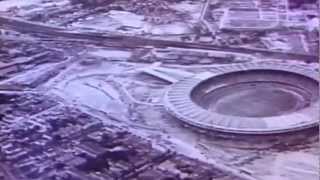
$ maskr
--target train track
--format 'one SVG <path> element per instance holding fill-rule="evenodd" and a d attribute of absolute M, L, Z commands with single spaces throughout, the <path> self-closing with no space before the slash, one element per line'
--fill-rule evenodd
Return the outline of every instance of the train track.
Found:
<path fill-rule="evenodd" d="M 85 41 L 92 44 L 97 44 L 103 46 L 109 46 L 125 48 L 153 47 L 160 48 L 172 47 L 173 48 L 181 48 L 190 49 L 209 50 L 220 51 L 234 53 L 239 53 L 255 55 L 259 55 L 270 58 L 281 59 L 289 59 L 300 60 L 308 62 L 318 62 L 319 58 L 317 55 L 307 54 L 303 54 L 288 52 L 272 51 L 264 49 L 252 48 L 237 47 L 223 46 L 211 45 L 200 43 L 185 42 L 143 38 L 143 37 L 123 35 L 113 35 L 97 33 L 87 32 L 77 32 L 61 28 L 51 26 L 43 24 L 26 21 L 20 19 L 7 17 L 5 16 L 0 16 L 0 27 L 3 27 L 5 29 L 14 30 L 21 33 L 31 34 L 31 35 L 42 38 L 50 38 L 57 41 L 61 38 L 64 40 L 73 41 Z"/>

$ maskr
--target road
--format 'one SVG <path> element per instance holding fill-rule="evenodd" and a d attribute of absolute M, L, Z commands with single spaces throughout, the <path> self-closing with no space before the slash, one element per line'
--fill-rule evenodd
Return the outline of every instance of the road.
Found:
<path fill-rule="evenodd" d="M 265 57 L 279 59 L 290 59 L 301 60 L 309 62 L 318 62 L 318 56 L 309 54 L 291 53 L 275 51 L 272 51 L 264 49 L 258 49 L 238 47 L 220 46 L 204 44 L 205 43 L 197 43 L 174 41 L 163 40 L 157 39 L 149 39 L 137 36 L 119 35 L 113 35 L 103 34 L 88 32 L 77 32 L 51 26 L 43 24 L 30 22 L 15 18 L 11 18 L 3 16 L 0 16 L 0 27 L 5 29 L 14 30 L 18 32 L 29 34 L 38 37 L 52 38 L 54 40 L 59 40 L 59 38 L 63 38 L 63 40 L 76 41 L 86 41 L 87 43 L 96 44 L 104 46 L 111 46 L 125 48 L 151 47 L 164 48 L 169 47 L 191 49 L 208 50 L 221 51 L 233 53 L 240 53 L 256 55 L 261 55 Z"/>

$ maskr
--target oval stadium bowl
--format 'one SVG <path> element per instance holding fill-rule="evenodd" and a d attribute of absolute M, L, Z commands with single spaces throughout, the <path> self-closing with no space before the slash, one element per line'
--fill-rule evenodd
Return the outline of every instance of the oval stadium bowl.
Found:
<path fill-rule="evenodd" d="M 264 134 L 283 133 L 300 130 L 317 126 L 319 119 L 319 77 L 316 71 L 300 66 L 282 64 L 266 63 L 252 63 L 226 66 L 216 68 L 212 73 L 207 73 L 195 75 L 190 78 L 186 78 L 175 83 L 166 94 L 166 106 L 168 111 L 179 119 L 186 123 L 203 129 L 224 132 L 242 134 Z"/>

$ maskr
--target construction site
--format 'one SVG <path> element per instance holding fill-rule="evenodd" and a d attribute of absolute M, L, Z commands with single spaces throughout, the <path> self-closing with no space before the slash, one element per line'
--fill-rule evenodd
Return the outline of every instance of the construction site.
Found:
<path fill-rule="evenodd" d="M 319 176 L 319 109 L 320 105 L 319 90 L 319 0 L 200 0 L 196 1 L 188 0 L 54 0 L 0 0 L 0 180 L 302 180 L 317 180 Z"/>

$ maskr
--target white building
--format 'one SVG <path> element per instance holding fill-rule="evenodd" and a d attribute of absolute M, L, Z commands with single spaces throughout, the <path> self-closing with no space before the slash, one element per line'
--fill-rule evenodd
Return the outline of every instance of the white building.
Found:
<path fill-rule="evenodd" d="M 306 27 L 309 32 L 318 31 L 319 31 L 320 21 L 318 17 L 314 17 L 314 18 L 308 20 L 306 24 Z"/>

